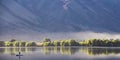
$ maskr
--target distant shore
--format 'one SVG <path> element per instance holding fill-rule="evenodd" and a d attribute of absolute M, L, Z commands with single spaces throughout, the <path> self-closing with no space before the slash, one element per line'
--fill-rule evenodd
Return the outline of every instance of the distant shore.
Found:
<path fill-rule="evenodd" d="M 84 47 L 120 47 L 120 39 L 91 39 L 79 41 L 77 40 L 71 40 L 73 39 L 69 40 L 52 40 L 47 38 L 45 39 L 41 42 L 27 41 L 17 41 L 16 39 L 12 39 L 9 41 L 0 41 L 0 47 L 36 47 L 51 46 L 56 46 L 58 47 L 61 46 L 59 47 L 64 46 L 69 46 Z"/>

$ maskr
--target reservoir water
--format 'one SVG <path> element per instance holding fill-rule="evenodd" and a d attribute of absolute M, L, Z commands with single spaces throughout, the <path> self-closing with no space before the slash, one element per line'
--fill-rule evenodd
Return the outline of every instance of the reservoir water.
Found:
<path fill-rule="evenodd" d="M 23 56 L 19 57 L 16 56 L 17 53 L 18 55 L 18 48 L 16 47 L 1 47 L 0 50 L 0 60 L 120 60 L 120 49 L 118 46 L 117 48 L 111 47 L 107 48 L 103 47 L 96 47 L 92 48 L 88 47 L 22 47 L 21 46 L 20 51 Z"/>

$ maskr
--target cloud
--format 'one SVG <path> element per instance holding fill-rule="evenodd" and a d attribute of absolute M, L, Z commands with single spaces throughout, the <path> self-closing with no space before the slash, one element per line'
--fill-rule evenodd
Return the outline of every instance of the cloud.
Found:
<path fill-rule="evenodd" d="M 120 39 L 120 34 L 110 33 L 101 33 L 89 31 L 85 31 L 81 32 L 66 32 L 52 33 L 40 33 L 36 32 L 30 33 L 32 32 L 21 34 L 23 33 L 19 34 L 21 33 L 12 34 L 14 35 L 10 34 L 7 34 L 3 36 L 0 36 L 0 39 L 3 40 L 9 40 L 13 38 L 15 38 L 19 40 L 31 40 L 38 41 L 42 41 L 43 38 L 49 38 L 53 40 L 69 39 L 82 40 L 93 38 L 108 39 Z"/>
<path fill-rule="evenodd" d="M 60 0 L 63 1 L 64 5 L 63 6 L 64 10 L 67 10 L 68 8 L 68 6 L 71 2 L 71 0 Z"/>

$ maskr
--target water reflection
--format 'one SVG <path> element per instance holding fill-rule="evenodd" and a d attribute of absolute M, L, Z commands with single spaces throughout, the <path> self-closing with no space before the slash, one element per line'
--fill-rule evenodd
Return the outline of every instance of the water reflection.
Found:
<path fill-rule="evenodd" d="M 44 47 L 42 51 L 43 51 L 43 53 L 47 55 L 50 54 L 59 54 L 70 55 L 74 55 L 76 53 L 84 53 L 88 55 L 104 55 L 115 54 L 119 54 L 120 52 L 120 48 L 92 48 L 84 47 L 86 48 L 81 47 L 83 48 L 73 47 Z"/>
<path fill-rule="evenodd" d="M 58 54 L 71 55 L 76 54 L 74 53 L 79 52 L 79 48 L 67 47 L 43 47 L 43 49 L 42 50 L 45 55 L 52 54 Z"/>
<path fill-rule="evenodd" d="M 115 55 L 120 53 L 120 48 L 95 48 L 81 47 L 42 47 L 40 48 L 20 48 L 20 50 L 22 53 L 26 53 L 38 51 L 42 51 L 40 52 L 43 53 L 45 55 L 57 54 L 68 55 L 73 55 L 77 53 L 77 54 L 82 53 L 84 53 L 88 55 L 104 55 L 115 54 Z M 5 54 L 16 55 L 18 52 L 18 48 L 0 48 L 0 54 Z"/>
<path fill-rule="evenodd" d="M 87 54 L 90 55 L 104 55 L 115 54 L 119 54 L 120 53 L 120 49 L 118 48 L 87 48 L 83 50 L 86 50 Z"/>
<path fill-rule="evenodd" d="M 15 48 L 11 47 L 13 48 L 0 48 L 0 54 L 7 54 L 14 55 L 18 54 L 19 50 L 21 51 L 19 52 L 25 53 L 37 51 L 35 49 L 37 48 L 26 48 L 28 47 L 21 48 L 17 48 L 13 47 Z"/>

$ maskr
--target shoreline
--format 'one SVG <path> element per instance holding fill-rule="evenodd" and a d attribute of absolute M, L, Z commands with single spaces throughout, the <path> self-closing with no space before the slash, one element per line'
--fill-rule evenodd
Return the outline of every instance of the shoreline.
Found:
<path fill-rule="evenodd" d="M 50 48 L 56 48 L 54 47 L 59 48 L 70 48 L 68 47 L 73 48 L 120 48 L 120 47 L 103 47 L 97 46 L 93 47 L 83 46 L 45 46 L 39 47 L 33 46 L 35 47 L 0 47 L 1 48 L 41 48 L 45 47 Z"/>

